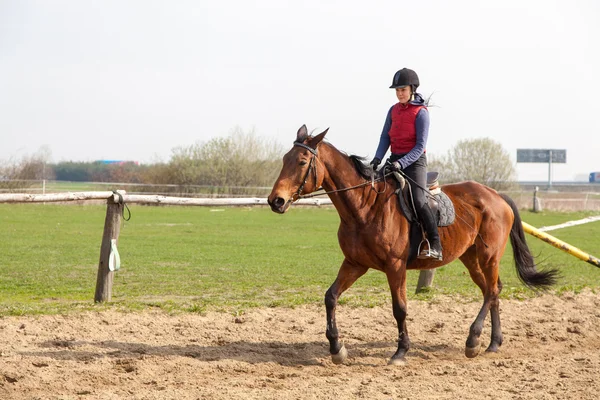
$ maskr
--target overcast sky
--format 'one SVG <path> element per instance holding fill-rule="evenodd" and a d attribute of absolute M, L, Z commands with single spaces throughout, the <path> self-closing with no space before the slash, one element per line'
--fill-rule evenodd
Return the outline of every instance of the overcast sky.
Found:
<path fill-rule="evenodd" d="M 594 0 L 410 1 L 284 1 L 203 0 L 139 1 L 56 1 L 0 0 L 0 160 L 17 159 L 48 147 L 54 161 L 112 159 L 145 161 L 169 160 L 172 148 L 227 135 L 237 126 L 290 146 L 300 125 L 307 124 L 309 130 L 330 127 L 329 141 L 346 152 L 373 157 L 388 108 L 397 100 L 389 88 L 394 73 L 403 66 L 417 70 L 422 83 L 420 91 L 427 95 L 434 92 L 428 153 L 443 155 L 461 139 L 488 137 L 501 143 L 516 162 L 516 148 L 567 149 L 567 164 L 554 166 L 554 180 L 572 180 L 600 169 L 600 3 Z M 517 164 L 520 180 L 547 180 L 548 167 L 544 164 Z"/>

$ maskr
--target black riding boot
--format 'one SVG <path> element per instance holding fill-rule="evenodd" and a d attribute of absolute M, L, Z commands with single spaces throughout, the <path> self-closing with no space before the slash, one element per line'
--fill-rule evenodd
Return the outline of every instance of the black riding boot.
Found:
<path fill-rule="evenodd" d="M 421 218 L 429 243 L 430 247 L 423 246 L 418 258 L 432 258 L 441 261 L 442 259 L 442 248 L 437 226 L 432 212 L 427 204 L 421 211 Z"/>

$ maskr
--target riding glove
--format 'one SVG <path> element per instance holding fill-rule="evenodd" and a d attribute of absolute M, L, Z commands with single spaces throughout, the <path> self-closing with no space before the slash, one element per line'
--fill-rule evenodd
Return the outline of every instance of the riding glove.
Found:
<path fill-rule="evenodd" d="M 381 159 L 380 159 L 376 157 L 370 162 L 371 167 L 372 165 L 373 170 L 377 170 L 377 169 L 381 162 Z"/>
<path fill-rule="evenodd" d="M 397 161 L 391 162 L 389 158 L 386 162 L 387 167 L 391 170 L 394 171 L 398 171 L 398 172 L 402 170 L 402 168 L 401 164 Z"/>

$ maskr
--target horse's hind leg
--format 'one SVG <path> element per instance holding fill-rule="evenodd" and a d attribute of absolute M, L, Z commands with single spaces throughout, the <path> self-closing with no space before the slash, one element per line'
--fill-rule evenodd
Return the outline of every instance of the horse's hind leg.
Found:
<path fill-rule="evenodd" d="M 499 311 L 499 295 L 502 289 L 502 284 L 499 278 L 499 271 L 500 259 L 502 255 L 502 251 L 488 252 L 490 251 L 483 251 L 478 254 L 479 264 L 485 276 L 486 284 L 486 288 L 485 297 L 489 303 L 491 318 L 491 323 L 492 331 L 490 344 L 485 352 L 497 352 L 503 340 L 501 329 Z M 496 248 L 504 249 L 506 242 Z"/>
<path fill-rule="evenodd" d="M 476 246 L 474 245 L 467 250 L 460 258 L 460 259 L 467 268 L 473 281 L 476 283 L 481 290 L 484 296 L 484 302 L 475 320 L 470 327 L 469 334 L 466 342 L 465 351 L 465 355 L 471 359 L 479 354 L 481 345 L 480 336 L 482 332 L 485 319 L 490 308 L 490 299 L 487 292 L 486 278 L 480 267 L 477 252 Z"/>
<path fill-rule="evenodd" d="M 336 315 L 335 317 L 337 303 L 339 296 L 347 289 L 361 276 L 367 271 L 367 268 L 363 268 L 352 265 L 345 259 L 339 270 L 337 278 L 325 294 L 325 301 L 327 317 L 327 321 L 326 336 L 330 344 L 330 352 L 333 363 L 340 364 L 344 362 L 347 357 L 347 351 L 343 345 L 339 341 L 339 335 L 336 322 Z"/>
<path fill-rule="evenodd" d="M 405 365 L 405 357 L 410 345 L 406 324 L 407 308 L 406 283 L 406 271 L 403 266 L 402 269 L 390 269 L 387 273 L 387 277 L 391 292 L 393 305 L 393 315 L 396 320 L 398 329 L 398 345 L 397 350 L 388 363 L 391 365 Z"/>
<path fill-rule="evenodd" d="M 492 329 L 490 346 L 485 350 L 488 352 L 496 352 L 502 343 L 502 336 L 499 312 L 499 296 L 502 286 L 498 275 L 499 271 L 499 263 L 500 253 L 488 253 L 484 251 L 477 252 L 476 246 L 472 246 L 460 259 L 467 267 L 473 280 L 480 288 L 484 296 L 484 302 L 480 311 L 477 317 L 471 326 L 469 336 L 466 343 L 465 353 L 467 357 L 474 357 L 479 353 L 481 344 L 479 340 L 488 311 L 490 312 Z"/>
<path fill-rule="evenodd" d="M 490 302 L 488 296 L 484 296 L 484 302 L 475 320 L 472 324 L 469 331 L 469 335 L 466 342 L 465 353 L 466 357 L 472 358 L 478 355 L 480 351 L 481 345 L 480 336 L 483 329 L 484 322 L 488 312 L 490 308 Z"/>
<path fill-rule="evenodd" d="M 501 328 L 499 312 L 499 301 L 498 297 L 502 289 L 502 283 L 498 277 L 497 292 L 492 298 L 491 301 L 490 313 L 491 315 L 492 329 L 491 340 L 490 344 L 486 350 L 486 352 L 497 352 L 502 343 L 503 339 Z"/>

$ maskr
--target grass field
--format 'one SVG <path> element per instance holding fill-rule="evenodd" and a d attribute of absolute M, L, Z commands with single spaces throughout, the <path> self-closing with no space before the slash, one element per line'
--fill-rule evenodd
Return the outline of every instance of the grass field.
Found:
<path fill-rule="evenodd" d="M 122 266 L 115 276 L 112 304 L 93 305 L 97 268 L 106 206 L 38 204 L 0 204 L 0 315 L 62 313 L 74 310 L 113 308 L 132 310 L 156 306 L 169 311 L 203 312 L 210 309 L 242 314 L 249 307 L 295 306 L 308 303 L 322 303 L 325 291 L 334 280 L 342 258 L 336 235 L 339 219 L 334 208 L 295 208 L 285 215 L 276 215 L 266 208 L 224 208 L 131 206 L 132 218 L 122 226 L 119 243 Z M 600 288 L 600 270 L 529 236 L 530 247 L 544 266 L 559 268 L 564 276 L 554 290 L 558 292 Z M 435 298 L 437 293 L 457 295 L 465 301 L 481 297 L 463 265 L 456 262 L 437 270 L 433 290 L 427 294 L 413 295 L 419 272 L 409 271 L 409 292 L 411 298 Z M 341 302 L 355 306 L 372 306 L 389 303 L 390 296 L 384 274 L 372 270 L 364 276 L 342 297 Z M 549 233 L 595 256 L 600 256 L 600 221 Z M 503 298 L 536 295 L 517 280 L 509 247 L 502 262 L 501 275 L 504 285 Z M 546 226 L 586 217 L 589 213 L 522 213 L 523 220 L 535 226 Z"/>

